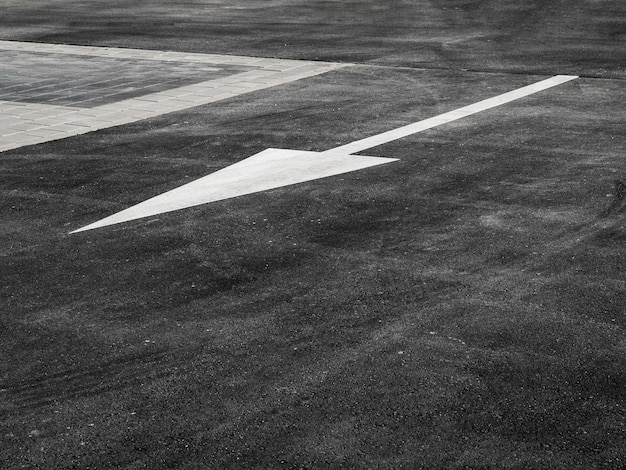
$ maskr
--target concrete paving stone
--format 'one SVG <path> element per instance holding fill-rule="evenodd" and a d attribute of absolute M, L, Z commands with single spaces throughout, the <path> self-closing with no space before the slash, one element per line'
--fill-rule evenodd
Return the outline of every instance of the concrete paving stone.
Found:
<path fill-rule="evenodd" d="M 284 78 L 292 78 L 297 76 L 301 76 L 311 74 L 315 74 L 319 73 L 318 70 L 309 68 L 309 69 L 302 67 L 293 67 L 295 68 L 288 69 L 282 72 L 281 72 L 280 76 Z"/>
<path fill-rule="evenodd" d="M 184 88 L 186 91 L 186 87 L 181 87 L 181 88 L 163 91 L 158 92 L 153 94 L 156 95 L 164 99 L 164 100 L 168 100 L 169 98 L 174 97 L 180 96 L 187 93 L 180 91 Z"/>
<path fill-rule="evenodd" d="M 123 109 L 125 109 L 125 101 L 117 101 L 119 102 L 109 103 L 102 105 L 89 109 L 89 111 L 99 112 L 102 111 L 107 111 L 114 112 Z"/>
<path fill-rule="evenodd" d="M 116 113 L 107 112 L 103 112 L 99 113 L 97 108 L 90 108 L 84 111 L 90 111 L 89 114 L 81 112 L 75 114 L 71 114 L 63 117 L 62 122 L 69 122 L 67 123 L 79 122 L 85 120 L 93 119 L 104 120 L 108 116 L 114 116 Z"/>
<path fill-rule="evenodd" d="M 265 83 L 263 82 L 255 82 L 249 81 L 237 80 L 230 85 L 248 89 L 256 89 L 263 85 Z"/>
<path fill-rule="evenodd" d="M 105 128 L 109 125 L 118 121 L 119 117 L 116 113 L 109 114 L 100 116 L 93 116 L 89 117 L 85 116 L 85 122 L 88 122 L 91 126 L 94 123 L 101 123 Z"/>
<path fill-rule="evenodd" d="M 133 101 L 139 103 L 146 103 L 152 105 L 156 105 L 163 102 L 164 101 L 165 101 L 170 97 L 164 96 L 162 96 L 157 93 L 152 93 L 152 94 L 139 97 L 140 98 L 133 98 Z"/>
<path fill-rule="evenodd" d="M 119 126 L 136 122 L 139 120 L 150 117 L 152 116 L 135 117 L 133 116 L 120 116 L 116 118 L 116 119 L 112 124 L 111 126 L 106 126 L 109 127 Z"/>
<path fill-rule="evenodd" d="M 11 150 L 17 148 L 19 148 L 20 145 L 5 143 L 0 143 L 0 152 L 3 152 Z"/>
<path fill-rule="evenodd" d="M 228 92 L 232 91 L 236 91 L 240 93 L 246 92 L 248 91 L 250 87 L 242 84 L 240 85 L 238 81 L 234 81 L 228 84 L 224 84 L 218 88 L 221 90 L 224 90 Z"/>
<path fill-rule="evenodd" d="M 275 71 L 267 70 L 263 69 L 263 70 L 252 71 L 244 73 L 238 75 L 239 78 L 248 81 L 255 82 L 259 81 L 263 82 L 265 80 L 270 79 L 280 74 Z"/>
<path fill-rule="evenodd" d="M 34 145 L 50 141 L 51 140 L 56 140 L 49 137 L 29 137 L 29 138 L 16 142 L 15 143 L 15 144 L 19 144 L 20 148 L 22 146 Z"/>
<path fill-rule="evenodd" d="M 0 133 L 0 141 L 4 141 L 8 139 L 9 137 L 14 136 L 17 134 L 21 134 L 26 132 L 28 131 L 14 130 L 9 130 L 8 128 L 4 128 Z"/>
<path fill-rule="evenodd" d="M 222 99 L 231 98 L 234 96 L 238 96 L 242 93 L 236 92 L 231 92 L 223 90 L 220 90 L 220 93 L 216 95 L 204 97 L 204 103 L 211 103 Z"/>
<path fill-rule="evenodd" d="M 3 113 L 20 114 L 28 113 L 34 111 L 47 108 L 50 106 L 43 104 L 24 103 L 18 102 L 12 102 L 0 101 L 0 109 L 2 109 Z"/>
<path fill-rule="evenodd" d="M 209 82 L 215 85 L 215 86 L 219 86 L 223 84 L 229 84 L 234 82 L 238 80 L 240 74 L 230 76 L 226 77 L 221 77 L 208 81 L 206 80 L 201 83 L 205 83 Z"/>
<path fill-rule="evenodd" d="M 206 92 L 210 93 L 211 91 L 219 88 L 223 84 L 212 80 L 198 83 L 192 85 L 188 85 L 176 89 L 171 92 L 159 92 L 155 95 L 160 95 L 164 93 L 171 96 L 175 96 L 181 94 L 181 90 L 184 90 L 188 93 L 192 93 L 201 94 Z"/>
<path fill-rule="evenodd" d="M 88 118 L 101 118 L 108 115 L 114 115 L 116 111 L 112 111 L 107 109 L 101 109 L 97 107 L 93 107 L 95 108 L 91 108 L 81 109 L 77 114 L 78 116 Z"/>
<path fill-rule="evenodd" d="M 52 126 L 60 122 L 63 122 L 58 118 L 60 117 L 49 117 L 45 118 L 40 118 L 32 121 L 40 125 L 43 127 L 47 127 Z"/>
<path fill-rule="evenodd" d="M 201 102 L 203 98 L 197 95 L 193 94 L 187 94 L 173 97 L 165 103 L 187 103 L 187 107 L 193 106 L 197 103 Z"/>
<path fill-rule="evenodd" d="M 52 130 L 48 125 L 47 127 L 30 130 L 27 133 L 28 136 L 33 138 L 38 137 L 45 138 L 49 138 L 51 139 L 57 136 L 57 138 L 61 136 L 66 136 L 66 132 L 61 132 L 58 130 Z"/>
<path fill-rule="evenodd" d="M 131 109 L 147 109 L 145 108 L 154 109 L 161 108 L 166 109 L 168 105 L 163 102 L 172 97 L 166 97 L 167 99 L 157 101 L 151 100 L 147 100 L 139 98 L 129 98 L 122 101 Z"/>
<path fill-rule="evenodd" d="M 71 112 L 75 112 L 77 110 L 68 110 L 64 108 L 58 107 L 44 107 L 42 108 L 33 108 L 31 112 L 23 115 L 25 116 L 23 117 L 33 120 L 58 116 L 62 114 L 66 114 Z"/>
<path fill-rule="evenodd" d="M 191 89 L 186 89 L 187 93 L 179 95 L 172 96 L 167 99 L 170 100 L 179 96 L 196 95 L 202 97 L 212 97 L 224 93 L 223 87 L 194 87 Z"/>
<path fill-rule="evenodd" d="M 78 127 L 91 127 L 90 121 L 96 118 L 91 118 L 78 115 L 76 116 L 71 116 L 64 120 L 59 123 L 64 124 L 69 124 Z"/>
<path fill-rule="evenodd" d="M 11 106 L 3 104 L 0 104 L 0 112 L 1 112 L 6 116 L 17 116 L 19 111 L 24 109 L 23 107 L 17 106 Z"/>
<path fill-rule="evenodd" d="M 283 72 L 299 68 L 300 66 L 299 64 L 295 64 L 279 63 L 280 64 L 276 64 L 265 67 L 266 70 L 270 70 L 279 72 Z"/>
<path fill-rule="evenodd" d="M 186 100 L 182 99 L 176 99 L 174 98 L 168 101 L 167 102 L 168 109 L 167 112 L 171 112 L 180 111 L 188 108 L 205 104 L 209 103 L 234 96 L 236 96 L 232 94 L 223 93 L 213 96 L 206 96 L 201 99 L 199 98 Z M 163 112 L 158 114 L 164 114 Z"/>
<path fill-rule="evenodd" d="M 143 118 L 145 116 L 146 112 L 144 111 L 131 108 L 129 108 L 119 112 L 118 116 L 116 116 L 116 120 L 128 118 L 133 118 L 136 120 Z"/>
<path fill-rule="evenodd" d="M 10 124 L 7 129 L 9 131 L 28 131 L 37 129 L 41 128 L 45 126 L 31 122 L 15 122 L 17 123 Z"/>
<path fill-rule="evenodd" d="M 56 134 L 64 133 L 62 134 L 74 133 L 75 131 L 84 130 L 84 126 L 80 126 L 74 125 L 67 123 L 60 124 L 55 124 L 48 127 L 51 133 Z"/>
<path fill-rule="evenodd" d="M 84 127 L 94 130 L 98 130 L 103 129 L 117 125 L 118 121 L 114 120 L 106 120 L 90 119 L 84 121 Z M 151 116 L 142 116 L 141 119 L 144 119 Z M 161 114 L 163 113 L 158 113 Z"/>
<path fill-rule="evenodd" d="M 28 145 L 32 143 L 41 139 L 41 138 L 37 137 L 33 137 L 25 133 L 16 134 L 9 136 L 3 138 L 3 144 L 7 143 L 15 145 L 16 144 L 24 145 Z"/>
<path fill-rule="evenodd" d="M 21 116 L 25 119 L 27 119 L 30 121 L 36 121 L 49 118 L 58 116 L 60 114 L 49 108 L 45 108 L 47 109 L 42 109 L 34 110 L 29 113 L 26 113 Z"/>
<path fill-rule="evenodd" d="M 132 114 L 126 114 L 127 116 L 134 114 L 138 117 L 149 115 L 154 116 L 156 112 L 156 114 L 164 114 L 172 111 L 170 106 L 160 107 L 154 107 L 147 105 L 144 106 L 140 104 L 136 104 L 131 106 L 128 111 Z"/>

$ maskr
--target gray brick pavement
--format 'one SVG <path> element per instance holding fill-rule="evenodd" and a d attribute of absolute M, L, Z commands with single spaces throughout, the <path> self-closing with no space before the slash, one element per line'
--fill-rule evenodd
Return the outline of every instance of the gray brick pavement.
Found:
<path fill-rule="evenodd" d="M 5 41 L 0 42 L 0 152 L 11 149 L 132 122 L 170 112 L 177 111 L 327 72 L 345 65 L 332 63 L 207 54 L 187 53 Z"/>

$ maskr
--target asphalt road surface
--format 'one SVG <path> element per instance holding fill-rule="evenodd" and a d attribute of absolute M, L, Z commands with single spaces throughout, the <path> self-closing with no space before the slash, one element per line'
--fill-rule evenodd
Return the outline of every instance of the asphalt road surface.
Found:
<path fill-rule="evenodd" d="M 0 20 L 0 147 L 0 276 L 0 468 L 77 468 L 460 469 L 623 469 L 626 465 L 626 252 L 626 132 L 626 3 L 606 0 L 416 0 L 408 1 L 200 0 L 193 2 L 4 0 Z M 433 117 L 545 80 L 554 75 L 579 76 L 573 81 L 359 152 L 398 161 L 76 233 L 70 232 L 272 148 L 321 152 Z M 60 51 L 49 45 L 95 46 Z M 278 81 L 258 82 L 268 72 Z"/>

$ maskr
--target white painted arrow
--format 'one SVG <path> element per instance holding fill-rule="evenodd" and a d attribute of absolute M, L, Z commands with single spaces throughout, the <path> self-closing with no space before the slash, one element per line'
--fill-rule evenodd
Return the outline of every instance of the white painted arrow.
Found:
<path fill-rule="evenodd" d="M 339 174 L 391 162 L 398 159 L 337 154 L 326 152 L 312 152 L 270 148 L 230 166 L 138 204 L 73 232 L 72 233 L 88 230 L 221 200 Z"/>
<path fill-rule="evenodd" d="M 578 78 L 577 76 L 558 75 L 495 97 L 421 121 L 322 152 L 315 152 L 281 149 L 267 149 L 237 163 L 204 177 L 150 199 L 72 232 L 80 232 L 212 202 L 344 173 L 392 162 L 398 159 L 352 155 L 352 154 L 484 111 Z"/>

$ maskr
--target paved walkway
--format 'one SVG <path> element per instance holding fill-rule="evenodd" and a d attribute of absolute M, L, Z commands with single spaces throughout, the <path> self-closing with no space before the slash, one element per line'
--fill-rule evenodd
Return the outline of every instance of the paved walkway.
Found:
<path fill-rule="evenodd" d="M 270 87 L 323 73 L 344 65 L 334 63 L 235 56 L 112 48 L 0 41 L 0 55 L 3 65 L 0 75 L 0 152 L 12 149 L 124 124 Z"/>

